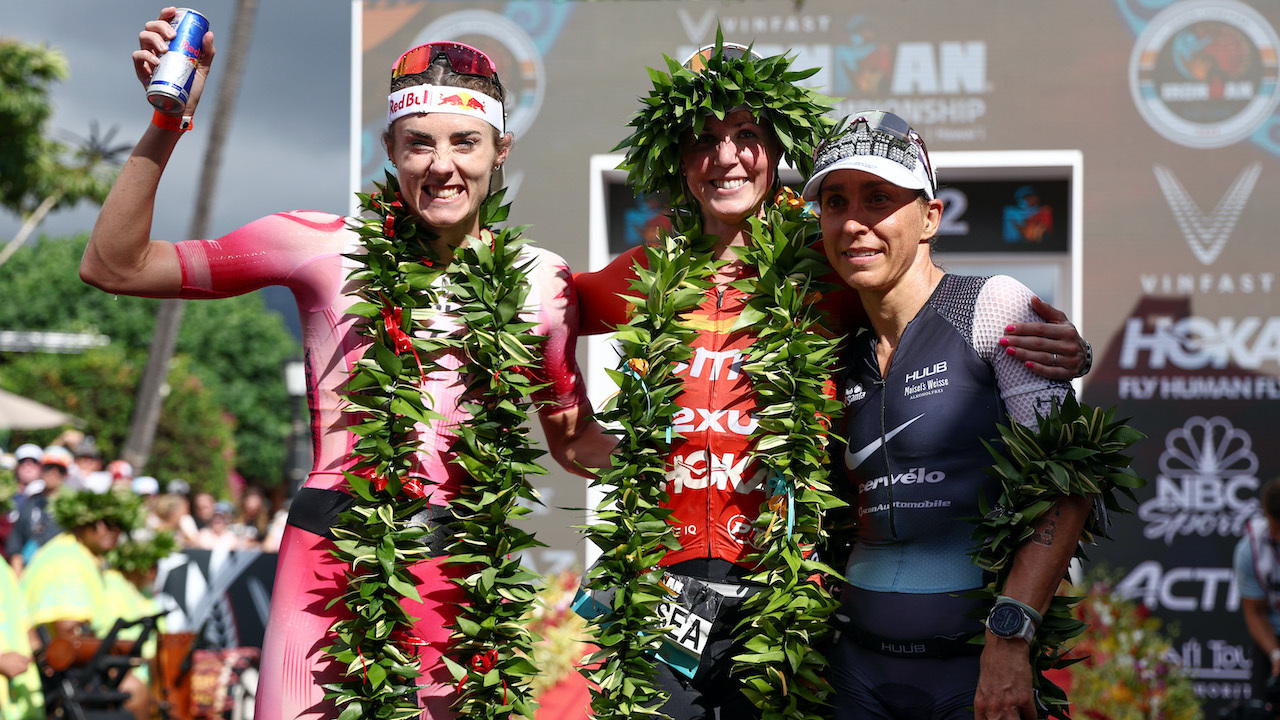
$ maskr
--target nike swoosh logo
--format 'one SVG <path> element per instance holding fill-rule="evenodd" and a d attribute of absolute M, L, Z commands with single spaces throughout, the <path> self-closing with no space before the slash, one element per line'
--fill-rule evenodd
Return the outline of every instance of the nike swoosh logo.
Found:
<path fill-rule="evenodd" d="M 886 434 L 883 439 L 878 438 L 858 452 L 854 453 L 846 450 L 846 466 L 850 469 L 854 469 L 858 467 L 871 455 L 882 446 L 883 442 L 891 440 L 898 434 L 916 421 L 923 417 L 923 413 L 900 425 Z"/>

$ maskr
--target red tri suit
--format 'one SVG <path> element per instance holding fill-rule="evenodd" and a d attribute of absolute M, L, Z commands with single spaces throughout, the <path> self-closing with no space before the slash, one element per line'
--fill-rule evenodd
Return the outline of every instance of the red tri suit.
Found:
<path fill-rule="evenodd" d="M 680 408 L 674 418 L 674 430 L 685 437 L 673 440 L 666 483 L 673 523 L 680 541 L 681 549 L 669 551 L 659 565 L 667 566 L 694 559 L 720 559 L 745 567 L 744 559 L 754 551 L 752 526 L 767 495 L 765 472 L 749 460 L 750 436 L 756 428 L 754 391 L 750 380 L 741 370 L 744 353 L 757 336 L 750 328 L 729 332 L 746 305 L 747 294 L 731 288 L 711 288 L 697 309 L 685 316 L 688 326 L 699 331 L 690 361 L 676 369 L 685 384 L 675 401 Z M 647 266 L 647 260 L 642 248 L 632 248 L 599 271 L 575 275 L 582 313 L 581 331 L 584 335 L 609 332 L 629 319 L 630 304 L 618 295 L 629 292 L 636 260 Z M 851 310 L 836 314 L 842 317 L 864 317 L 855 292 L 834 292 L 827 302 L 853 303 Z"/>
<path fill-rule="evenodd" d="M 265 217 L 216 240 L 180 242 L 176 245 L 182 266 L 184 298 L 214 298 L 242 294 L 270 285 L 283 285 L 293 291 L 301 318 L 315 456 L 314 466 L 291 509 L 290 521 L 282 540 L 261 665 L 256 711 L 258 720 L 337 717 L 336 709 L 324 701 L 322 683 L 337 681 L 341 674 L 323 659 L 322 649 L 329 644 L 328 631 L 336 618 L 348 616 L 341 604 L 325 609 L 344 589 L 344 567 L 327 552 L 333 546 L 324 526 L 332 518 L 299 501 L 304 496 L 345 497 L 342 470 L 352 467 L 355 436 L 346 430 L 359 416 L 345 412 L 341 391 L 354 363 L 363 355 L 368 342 L 355 331 L 359 318 L 346 311 L 356 300 L 355 287 L 347 278 L 357 264 L 346 256 L 363 252 L 347 218 L 315 212 L 288 212 Z M 541 414 L 554 415 L 584 403 L 587 399 L 574 356 L 577 334 L 577 296 L 565 261 L 549 252 L 527 246 L 522 250 L 535 260 L 527 276 L 531 287 L 523 318 L 537 324 L 530 332 L 545 337 L 540 378 L 552 384 L 537 397 Z M 441 660 L 458 604 L 464 602 L 463 592 L 448 578 L 461 572 L 433 558 L 413 568 L 424 603 L 403 600 L 410 615 L 418 618 L 414 632 L 428 644 L 419 653 L 424 675 L 419 680 L 426 718 L 452 718 L 453 680 Z M 432 505 L 446 505 L 466 479 L 462 466 L 450 462 L 455 425 L 465 414 L 459 407 L 464 387 L 458 356 L 436 358 L 447 370 L 427 375 L 424 391 L 446 420 L 429 428 L 420 425 L 415 473 L 427 488 Z M 440 327 L 457 330 L 456 320 L 446 313 L 437 316 Z"/>

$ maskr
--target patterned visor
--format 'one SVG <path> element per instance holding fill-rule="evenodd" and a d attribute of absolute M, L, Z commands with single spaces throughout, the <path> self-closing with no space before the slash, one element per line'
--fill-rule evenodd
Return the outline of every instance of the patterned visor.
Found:
<path fill-rule="evenodd" d="M 803 193 L 804 200 L 816 200 L 820 192 L 821 184 L 826 175 L 836 170 L 853 169 L 869 172 L 901 187 L 924 191 L 931 200 L 936 196 L 936 180 L 923 138 L 900 117 L 885 111 L 869 111 L 858 114 L 845 129 L 822 143 L 814 154 L 814 175 L 806 183 Z"/>

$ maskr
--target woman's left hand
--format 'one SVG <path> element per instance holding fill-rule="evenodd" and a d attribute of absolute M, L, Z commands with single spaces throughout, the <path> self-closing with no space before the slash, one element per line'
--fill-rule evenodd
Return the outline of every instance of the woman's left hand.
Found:
<path fill-rule="evenodd" d="M 1025 363 L 1027 367 L 1037 374 L 1052 380 L 1070 380 L 1080 375 L 1084 369 L 1086 360 L 1086 343 L 1064 313 L 1038 298 L 1032 298 L 1032 309 L 1047 321 L 1043 323 L 1015 323 L 1008 326 L 1005 335 L 999 341 L 1007 353 Z"/>
<path fill-rule="evenodd" d="M 1018 638 L 1009 639 L 997 637 L 987 631 L 985 646 L 981 656 L 979 681 L 974 703 L 975 720 L 1035 720 L 1037 716 L 1032 681 L 1029 648 L 1026 642 Z"/>

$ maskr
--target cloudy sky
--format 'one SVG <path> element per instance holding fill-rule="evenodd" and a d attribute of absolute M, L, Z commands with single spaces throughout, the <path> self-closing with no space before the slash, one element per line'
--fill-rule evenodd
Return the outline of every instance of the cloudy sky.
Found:
<path fill-rule="evenodd" d="M 351 15 L 351 0 L 308 0 L 307 4 L 260 1 L 254 37 L 218 186 L 210 234 L 219 235 L 265 214 L 288 208 L 347 212 Z M 134 76 L 130 59 L 143 23 L 157 15 L 163 4 L 156 0 L 113 0 L 107 3 L 84 0 L 43 0 L 39 2 L 7 2 L 0 6 L 0 36 L 57 48 L 67 56 L 71 77 L 52 88 L 53 117 L 49 127 L 54 138 L 72 142 L 88 135 L 92 120 L 105 132 L 116 128 L 115 144 L 137 142 L 152 114 L 143 89 Z M 197 128 L 182 140 L 161 186 L 153 234 L 158 239 L 184 239 L 189 230 L 199 164 L 209 137 L 197 118 Z M 53 236 L 91 230 L 97 208 L 88 205 L 50 215 L 40 230 Z M 235 6 L 234 0 L 202 0 L 196 8 L 209 16 L 219 52 L 228 49 Z M 0 210 L 0 244 L 12 237 L 20 224 L 17 217 Z M 208 119 L 213 106 L 202 103 L 202 115 Z M 214 91 L 219 80 L 215 61 Z"/>

